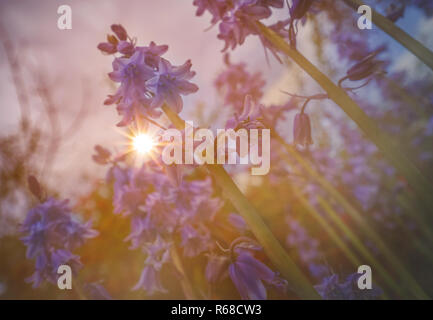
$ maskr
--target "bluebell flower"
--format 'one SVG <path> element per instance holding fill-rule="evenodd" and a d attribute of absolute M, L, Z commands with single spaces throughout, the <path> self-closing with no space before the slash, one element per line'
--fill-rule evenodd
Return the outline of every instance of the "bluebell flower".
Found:
<path fill-rule="evenodd" d="M 130 56 L 135 52 L 135 48 L 134 44 L 128 41 L 119 41 L 119 42 L 117 45 L 117 51 L 120 53 L 125 55 L 126 56 Z"/>
<path fill-rule="evenodd" d="M 71 211 L 68 205 L 68 201 L 60 201 L 53 198 L 49 198 L 29 211 L 20 229 L 24 235 L 21 239 L 27 247 L 26 258 L 36 260 L 36 272 L 28 279 L 36 288 L 44 280 L 54 283 L 57 278 L 57 269 L 60 264 L 69 264 L 75 273 L 81 266 L 78 256 L 72 254 L 71 250 L 81 246 L 88 239 L 96 236 L 98 232 L 92 229 L 90 222 L 82 223 Z"/>
<path fill-rule="evenodd" d="M 299 145 L 305 147 L 310 145 L 314 143 L 313 142 L 311 135 L 311 126 L 309 117 L 306 113 L 302 112 L 295 115 L 293 130 L 294 142 L 295 145 Z"/>
<path fill-rule="evenodd" d="M 255 258 L 249 250 L 241 249 L 236 251 L 237 252 L 229 267 L 229 274 L 232 281 L 236 287 L 242 299 L 263 300 L 267 298 L 267 291 L 264 283 L 284 288 L 287 284 L 285 280 L 281 279 L 279 276 L 263 263 Z"/>
<path fill-rule="evenodd" d="M 284 0 L 207 0 L 196 0 L 192 3 L 198 7 L 196 14 L 198 16 L 202 15 L 207 10 L 212 16 L 211 25 L 219 24 L 219 31 L 218 38 L 225 41 L 224 51 L 229 48 L 234 49 L 236 46 L 244 43 L 246 37 L 251 34 L 260 34 L 257 24 L 258 21 L 268 18 L 272 14 L 270 7 L 282 8 L 284 4 Z"/>
<path fill-rule="evenodd" d="M 156 69 L 159 67 L 159 63 L 162 55 L 167 52 L 168 48 L 168 45 L 157 45 L 154 41 L 150 42 L 149 46 L 137 47 L 137 51 L 143 52 L 144 56 L 144 62 L 149 66 L 154 69 Z"/>
<path fill-rule="evenodd" d="M 117 189 L 118 196 L 114 197 L 113 202 L 114 208 L 113 212 L 116 214 L 120 213 L 126 216 L 137 213 L 138 207 L 141 205 L 145 205 L 146 193 L 142 189 L 134 187 L 129 185 L 124 185 L 121 190 Z"/>
<path fill-rule="evenodd" d="M 157 292 L 168 292 L 162 285 L 160 278 L 160 272 L 163 266 L 170 261 L 170 251 L 171 244 L 165 241 L 160 237 L 158 236 L 153 243 L 149 243 L 142 249 L 147 253 L 147 257 L 145 261 L 145 265 L 143 269 L 139 280 L 132 290 L 143 289 L 149 296 Z"/>
<path fill-rule="evenodd" d="M 348 70 L 346 76 L 339 80 L 339 86 L 341 86 L 343 81 L 347 79 L 351 81 L 357 81 L 367 79 L 375 74 L 383 73 L 382 69 L 385 62 L 376 58 L 378 54 L 380 54 L 384 49 L 384 47 L 380 47 L 367 55 Z M 364 83 L 361 87 L 362 87 L 369 83 L 369 79 L 368 81 Z"/>
<path fill-rule="evenodd" d="M 205 251 L 209 249 L 210 233 L 203 225 L 194 227 L 190 225 L 186 225 L 181 228 L 181 236 L 182 240 L 181 245 L 183 248 L 183 252 L 186 257 L 192 257 L 196 256 Z"/>
<path fill-rule="evenodd" d="M 196 74 L 190 70 L 192 65 L 190 60 L 186 61 L 182 66 L 172 66 L 168 60 L 161 58 L 159 62 L 158 70 L 157 70 L 152 78 L 146 81 L 146 86 L 153 94 L 151 105 L 152 108 L 159 108 L 165 103 L 177 113 L 181 112 L 183 105 L 181 95 L 187 95 L 195 92 L 199 89 L 196 85 L 188 81 Z"/>
<path fill-rule="evenodd" d="M 70 266 L 73 274 L 76 274 L 78 270 L 82 267 L 82 263 L 80 261 L 79 256 L 73 254 L 67 250 L 58 249 L 56 250 L 52 250 L 39 255 L 36 258 L 35 268 L 35 272 L 29 277 L 25 279 L 25 281 L 32 284 L 33 288 L 39 287 L 42 282 L 45 281 L 52 283 L 56 283 L 58 275 L 57 272 L 59 266 L 65 264 Z"/>
<path fill-rule="evenodd" d="M 228 269 L 230 278 L 237 289 L 242 299 L 263 300 L 267 298 L 267 292 L 265 284 L 273 287 L 282 292 L 285 292 L 287 288 L 287 281 L 281 278 L 277 273 L 273 271 L 261 261 L 255 258 L 253 252 L 262 250 L 261 246 L 259 245 L 253 240 L 247 237 L 239 237 L 232 242 L 229 250 L 230 258 L 230 263 Z"/>
<path fill-rule="evenodd" d="M 168 45 L 158 45 L 152 42 L 147 46 L 136 46 L 135 41 L 128 36 L 125 29 L 119 25 L 113 25 L 112 29 L 116 36 L 108 35 L 108 42 L 99 44 L 98 48 L 105 53 L 111 54 L 120 53 L 121 57 L 116 57 L 113 62 L 113 71 L 109 73 L 110 79 L 121 84 L 115 94 L 111 95 L 104 101 L 105 105 L 116 104 L 117 112 L 124 118 L 116 125 L 121 126 L 128 125 L 137 118 L 158 118 L 162 113 L 159 109 L 165 103 L 179 113 L 183 107 L 182 95 L 186 95 L 197 92 L 198 86 L 188 81 L 196 74 L 191 69 L 192 65 L 190 59 L 180 66 L 174 66 L 167 60 L 161 57 L 168 49 Z"/>
<path fill-rule="evenodd" d="M 208 11 L 212 16 L 211 24 L 213 25 L 215 24 L 222 19 L 223 16 L 226 12 L 231 6 L 231 5 L 230 1 L 224 0 L 194 0 L 192 5 L 197 6 L 196 16 L 201 16 L 206 11 Z"/>
<path fill-rule="evenodd" d="M 177 184 L 173 184 L 171 180 L 164 172 L 160 166 L 144 165 L 140 168 L 131 168 L 125 169 L 114 163 L 108 174 L 108 181 L 114 183 L 114 194 L 113 201 L 115 213 L 131 216 L 131 231 L 125 240 L 131 243 L 130 249 L 141 248 L 148 255 L 139 281 L 134 289 L 142 288 L 151 293 L 164 290 L 159 279 L 159 272 L 163 264 L 168 261 L 168 251 L 167 244 L 169 240 L 162 240 L 162 236 L 166 239 L 180 238 L 184 256 L 193 257 L 212 248 L 214 244 L 210 240 L 210 235 L 205 223 L 210 222 L 223 203 L 220 199 L 213 196 L 212 180 L 208 178 L 204 180 L 193 180 L 183 179 Z M 161 261 L 161 255 L 164 257 Z"/>
<path fill-rule="evenodd" d="M 271 10 L 267 7 L 262 5 L 256 0 L 238 0 L 227 14 L 224 15 L 220 24 L 218 38 L 225 41 L 225 46 L 222 52 L 229 48 L 233 50 L 238 45 L 242 45 L 248 35 L 258 33 L 256 22 L 262 19 L 268 18 L 271 14 Z"/>
<path fill-rule="evenodd" d="M 245 98 L 243 110 L 240 114 L 235 113 L 234 117 L 230 118 L 226 124 L 226 129 L 235 129 L 235 130 L 243 128 L 248 130 L 251 129 L 262 129 L 266 127 L 263 123 L 263 113 L 265 113 L 264 106 L 253 101 L 251 96 L 247 95 Z"/>
<path fill-rule="evenodd" d="M 148 295 L 152 295 L 157 292 L 167 293 L 167 290 L 162 286 L 161 282 L 159 272 L 154 266 L 150 265 L 145 265 L 141 273 L 140 278 L 136 285 L 133 288 L 133 290 L 137 290 L 141 289 L 145 291 Z"/>
<path fill-rule="evenodd" d="M 110 79 L 121 84 L 120 85 L 116 93 L 108 98 L 103 104 L 108 104 L 118 103 L 118 112 L 125 117 L 119 125 L 126 125 L 131 122 L 136 113 L 140 113 L 153 112 L 150 106 L 150 95 L 148 90 L 146 87 L 146 81 L 154 76 L 154 70 L 144 63 L 145 56 L 143 52 L 137 50 L 130 58 L 116 58 L 113 62 L 113 71 L 109 75 Z"/>

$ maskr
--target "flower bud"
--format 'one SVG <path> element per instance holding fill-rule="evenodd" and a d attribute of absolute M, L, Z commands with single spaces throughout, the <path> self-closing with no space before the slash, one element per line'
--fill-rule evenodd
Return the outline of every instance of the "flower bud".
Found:
<path fill-rule="evenodd" d="M 380 52 L 377 50 L 368 55 L 363 59 L 352 67 L 347 71 L 347 78 L 352 81 L 356 81 L 364 79 L 368 77 L 378 71 L 383 62 L 383 61 L 375 59 L 376 55 Z"/>
<path fill-rule="evenodd" d="M 304 113 L 299 113 L 295 116 L 294 123 L 294 144 L 296 145 L 300 145 L 305 147 L 309 145 L 313 144 L 312 138 L 311 135 L 311 129 L 310 120 L 308 115 Z"/>
<path fill-rule="evenodd" d="M 111 152 L 108 150 L 104 148 L 99 145 L 96 145 L 94 148 L 96 152 L 96 154 L 92 156 L 92 159 L 97 163 L 101 165 L 107 164 L 108 163 L 111 156 Z"/>
<path fill-rule="evenodd" d="M 118 42 L 117 38 L 113 35 L 111 35 L 107 34 L 107 41 L 112 44 L 116 46 L 117 46 Z"/>
<path fill-rule="evenodd" d="M 109 54 L 113 54 L 117 52 L 116 46 L 112 44 L 107 42 L 103 42 L 98 44 L 97 48 L 103 52 Z"/>
<path fill-rule="evenodd" d="M 127 39 L 127 33 L 125 29 L 122 25 L 118 24 L 113 24 L 112 26 L 111 24 L 111 29 L 119 39 L 124 41 L 125 40 Z"/>

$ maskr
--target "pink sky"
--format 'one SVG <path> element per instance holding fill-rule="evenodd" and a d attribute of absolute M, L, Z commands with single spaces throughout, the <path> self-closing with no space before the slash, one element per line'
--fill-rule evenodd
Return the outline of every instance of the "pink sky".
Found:
<path fill-rule="evenodd" d="M 46 71 L 51 83 L 55 86 L 56 101 L 61 111 L 61 127 L 67 127 L 80 108 L 84 85 L 92 94 L 86 101 L 86 105 L 89 109 L 89 115 L 80 131 L 62 146 L 59 157 L 55 163 L 56 175 L 52 177 L 53 182 L 65 177 L 66 170 L 68 178 L 62 186 L 66 189 L 74 190 L 73 185 L 79 182 L 81 172 L 99 172 L 103 175 L 103 171 L 90 161 L 95 143 L 113 147 L 113 141 L 119 140 L 119 134 L 115 129 L 115 124 L 120 120 L 114 107 L 105 107 L 102 103 L 106 96 L 114 91 L 106 75 L 110 70 L 113 57 L 101 55 L 96 46 L 99 42 L 103 41 L 112 23 L 121 23 L 126 27 L 129 34 L 138 38 L 138 43 L 145 46 L 151 41 L 161 44 L 168 44 L 170 48 L 165 56 L 174 64 L 181 64 L 188 59 L 192 60 L 194 70 L 197 74 L 193 81 L 200 86 L 199 92 L 184 99 L 185 109 L 182 115 L 188 117 L 188 111 L 199 101 L 203 101 L 212 106 L 218 104 L 212 82 L 223 67 L 221 50 L 224 43 L 216 38 L 217 28 L 204 32 L 209 27 L 210 15 L 195 18 L 195 8 L 192 4 L 192 0 L 144 0 L 114 1 L 98 0 L 86 1 L 82 0 L 66 1 L 2 1 L 0 5 L 1 19 L 15 45 L 19 47 L 24 67 L 41 68 Z M 2 47 L 0 51 L 0 128 L 1 132 L 7 132 L 14 129 L 19 118 L 19 107 L 8 64 Z M 280 72 L 273 60 L 268 68 L 259 40 L 251 36 L 243 46 L 238 48 L 232 55 L 232 61 L 247 60 L 251 72 L 261 70 L 273 77 Z M 72 30 L 58 30 L 57 25 L 57 7 L 62 4 L 69 4 L 72 9 Z M 35 119 L 41 107 L 36 97 L 31 106 Z M 49 128 L 47 119 L 37 122 L 43 128 Z"/>

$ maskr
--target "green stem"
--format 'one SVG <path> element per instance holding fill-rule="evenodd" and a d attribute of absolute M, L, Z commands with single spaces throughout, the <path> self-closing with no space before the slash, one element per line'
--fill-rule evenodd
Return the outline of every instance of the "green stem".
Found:
<path fill-rule="evenodd" d="M 293 60 L 313 78 L 326 92 L 329 98 L 333 100 L 360 128 L 369 139 L 374 142 L 386 157 L 390 163 L 394 165 L 397 169 L 406 179 L 413 189 L 420 195 L 422 200 L 428 208 L 433 208 L 433 199 L 430 195 L 432 188 L 430 183 L 420 171 L 399 149 L 391 138 L 386 133 L 382 132 L 374 120 L 368 117 L 359 105 L 353 100 L 349 96 L 343 89 L 337 86 L 325 75 L 319 70 L 307 59 L 295 49 L 294 49 L 282 38 L 272 30 L 258 22 L 258 26 L 263 34 L 267 39 L 274 46 Z"/>
<path fill-rule="evenodd" d="M 242 193 L 225 170 L 223 166 L 219 165 L 206 165 L 207 168 L 213 176 L 218 184 L 223 190 L 225 196 L 229 199 L 240 214 L 245 220 L 251 229 L 256 238 L 262 246 L 269 259 L 278 270 L 284 278 L 288 280 L 291 289 L 302 299 L 320 299 L 320 297 L 307 278 L 288 255 L 282 246 L 269 229 L 262 219 L 260 215 Z M 170 108 L 166 104 L 162 108 L 167 116 L 177 129 L 184 130 L 184 121 Z"/>
<path fill-rule="evenodd" d="M 413 38 L 400 28 L 391 21 L 379 13 L 372 9 L 372 19 L 373 23 L 402 45 L 416 56 L 423 62 L 431 69 L 433 70 L 433 53 L 427 48 L 420 43 L 420 42 Z M 357 11 L 361 5 L 365 5 L 363 1 L 359 0 L 343 0 L 346 4 L 352 8 Z"/>

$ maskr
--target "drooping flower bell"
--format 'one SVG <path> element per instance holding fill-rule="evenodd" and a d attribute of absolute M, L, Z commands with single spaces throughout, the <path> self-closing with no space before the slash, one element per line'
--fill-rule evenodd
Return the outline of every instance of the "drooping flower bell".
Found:
<path fill-rule="evenodd" d="M 140 278 L 136 285 L 134 286 L 133 290 L 143 289 L 147 294 L 151 295 L 157 292 L 168 292 L 162 285 L 160 278 L 160 272 L 163 266 L 170 261 L 170 255 L 169 251 L 172 243 L 167 242 L 158 235 L 153 243 L 148 243 L 144 249 L 147 254 L 147 257 L 145 261 L 145 266 L 142 271 Z"/>
<path fill-rule="evenodd" d="M 313 142 L 311 134 L 311 130 L 310 119 L 308 115 L 302 111 L 301 113 L 296 114 L 294 121 L 293 133 L 294 137 L 294 144 L 306 147 L 312 144 L 313 144 Z"/>
<path fill-rule="evenodd" d="M 357 63 L 348 70 L 346 76 L 339 80 L 339 86 L 341 87 L 342 83 L 347 79 L 351 81 L 356 81 L 368 79 L 364 84 L 357 88 L 362 87 L 369 83 L 370 79 L 368 78 L 375 74 L 383 72 L 382 68 L 385 62 L 375 57 L 383 51 L 383 47 L 382 47 L 370 53 Z"/>
<path fill-rule="evenodd" d="M 231 252 L 231 263 L 229 266 L 229 275 L 237 289 L 242 299 L 263 300 L 267 298 L 267 291 L 265 285 L 266 284 L 273 286 L 282 291 L 285 291 L 287 285 L 287 281 L 279 277 L 277 273 L 273 271 L 262 262 L 255 258 L 251 250 L 261 250 L 261 248 L 252 243 L 244 242 L 240 242 L 239 239 L 243 241 L 242 237 L 237 239 L 232 243 Z"/>

